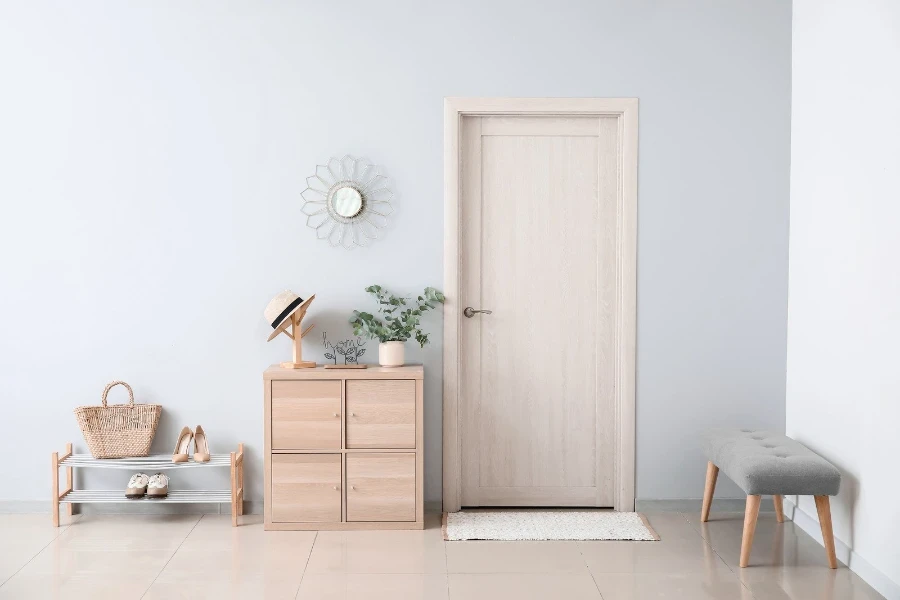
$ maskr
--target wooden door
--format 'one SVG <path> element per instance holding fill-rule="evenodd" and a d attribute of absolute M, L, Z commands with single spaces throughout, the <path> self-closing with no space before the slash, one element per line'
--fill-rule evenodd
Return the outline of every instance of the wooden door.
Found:
<path fill-rule="evenodd" d="M 460 135 L 461 195 L 460 307 L 492 311 L 460 319 L 460 410 L 461 506 L 613 506 L 615 406 L 616 208 L 618 173 L 618 118 L 598 116 L 463 116 Z"/>
<path fill-rule="evenodd" d="M 272 458 L 272 519 L 276 522 L 341 522 L 341 461 L 341 454 L 274 454 Z"/>
<path fill-rule="evenodd" d="M 346 457 L 347 467 L 347 521 L 416 521 L 415 503 L 416 497 L 416 466 L 414 453 L 348 453 Z"/>

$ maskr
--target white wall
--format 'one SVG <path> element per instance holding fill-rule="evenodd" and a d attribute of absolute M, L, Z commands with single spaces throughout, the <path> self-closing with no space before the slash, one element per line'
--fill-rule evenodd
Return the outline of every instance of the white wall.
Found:
<path fill-rule="evenodd" d="M 240 440 L 249 444 L 249 498 L 261 498 L 262 370 L 289 353 L 286 339 L 268 344 L 261 310 L 272 295 L 285 287 L 317 296 L 309 320 L 336 337 L 350 333 L 345 321 L 353 308 L 372 307 L 362 290 L 374 282 L 405 293 L 442 283 L 442 97 L 447 96 L 634 96 L 640 98 L 637 496 L 644 499 L 700 497 L 705 467 L 695 435 L 709 426 L 729 424 L 782 429 L 784 420 L 790 93 L 790 5 L 782 0 L 657 2 L 468 0 L 448 2 L 126 1 L 32 2 L 0 4 L 0 197 L 4 206 L 0 226 L 0 456 L 18 455 L 17 462 L 4 461 L 0 499 L 47 499 L 47 454 L 68 440 L 82 441 L 70 409 L 97 400 L 104 383 L 118 377 L 133 383 L 140 399 L 166 406 L 155 449 L 168 452 L 181 425 L 204 424 L 215 451 L 227 450 Z M 304 225 L 299 194 L 317 162 L 349 152 L 385 165 L 397 192 L 396 213 L 384 240 L 365 250 L 349 252 L 320 243 Z M 426 362 L 426 499 L 439 500 L 441 487 L 440 322 L 432 321 L 435 345 L 408 357 Z M 723 481 L 721 496 L 739 493 Z M 309 344 L 307 353 L 321 357 L 319 346 Z"/>
<path fill-rule="evenodd" d="M 900 240 L 900 61 L 900 6 L 892 0 L 795 0 L 793 26 L 793 94 L 787 399 L 786 432 L 832 461 L 845 474 L 841 493 L 832 503 L 835 536 L 856 553 L 854 559 L 862 572 L 866 561 L 894 582 L 893 597 L 900 597 L 900 482 L 898 476 L 900 405 Z M 811 499 L 801 498 L 801 509 L 815 516 Z"/>

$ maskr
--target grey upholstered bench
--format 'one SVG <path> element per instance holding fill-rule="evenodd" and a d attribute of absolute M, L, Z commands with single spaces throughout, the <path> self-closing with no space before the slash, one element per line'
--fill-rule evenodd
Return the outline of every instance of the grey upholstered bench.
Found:
<path fill-rule="evenodd" d="M 841 474 L 835 466 L 791 438 L 773 432 L 747 429 L 720 429 L 708 432 L 704 440 L 704 452 L 709 460 L 700 522 L 707 522 L 718 473 L 720 469 L 747 494 L 740 561 L 740 567 L 748 565 L 762 495 L 772 495 L 778 522 L 784 522 L 783 495 L 814 495 L 825 547 L 831 568 L 837 567 L 832 529 L 829 497 L 837 494 L 840 488 Z"/>

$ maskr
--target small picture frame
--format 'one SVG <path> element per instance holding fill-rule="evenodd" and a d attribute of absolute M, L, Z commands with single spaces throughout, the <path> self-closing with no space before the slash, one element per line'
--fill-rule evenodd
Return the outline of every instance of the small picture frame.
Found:
<path fill-rule="evenodd" d="M 358 359 L 365 354 L 367 348 L 364 348 L 365 342 L 359 337 L 349 339 L 334 343 L 327 340 L 327 332 L 323 332 L 323 344 L 326 350 L 325 355 L 326 360 L 333 360 L 331 364 L 325 362 L 324 369 L 366 369 L 368 365 L 358 363 Z M 343 357 L 343 364 L 338 363 L 338 357 Z"/>

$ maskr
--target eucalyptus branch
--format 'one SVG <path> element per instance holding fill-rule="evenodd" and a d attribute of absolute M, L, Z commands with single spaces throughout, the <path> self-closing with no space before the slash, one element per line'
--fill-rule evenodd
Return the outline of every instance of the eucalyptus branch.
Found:
<path fill-rule="evenodd" d="M 428 335 L 420 328 L 421 318 L 427 311 L 432 310 L 445 301 L 445 296 L 434 287 L 426 287 L 422 295 L 417 296 L 415 301 L 408 297 L 396 297 L 380 286 L 374 284 L 364 290 L 374 297 L 378 304 L 378 316 L 366 312 L 354 311 L 350 322 L 356 335 L 372 339 L 377 339 L 382 343 L 393 341 L 405 342 L 413 337 L 423 347 L 429 342 Z"/>

